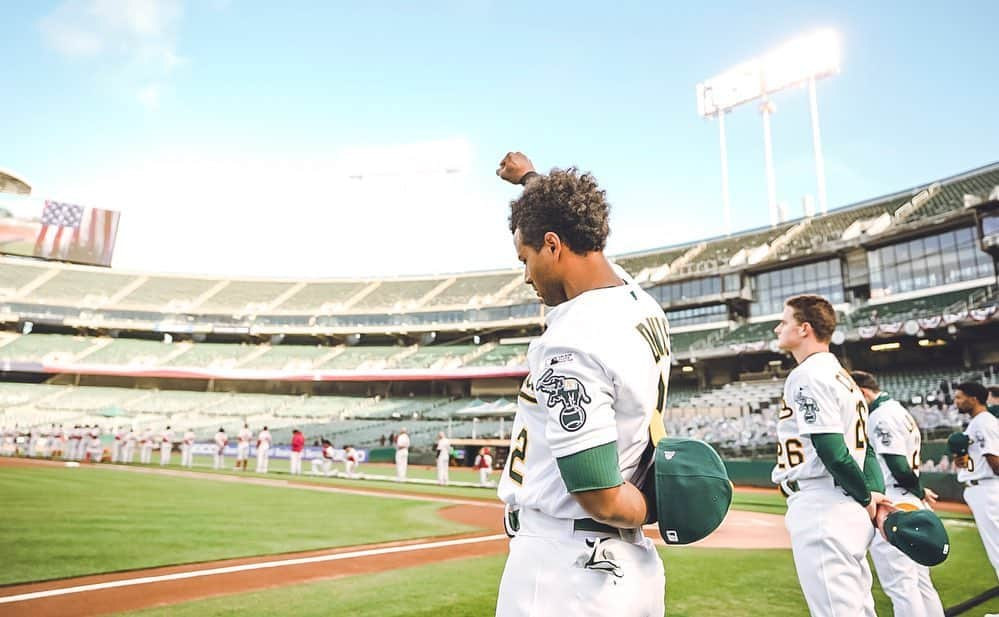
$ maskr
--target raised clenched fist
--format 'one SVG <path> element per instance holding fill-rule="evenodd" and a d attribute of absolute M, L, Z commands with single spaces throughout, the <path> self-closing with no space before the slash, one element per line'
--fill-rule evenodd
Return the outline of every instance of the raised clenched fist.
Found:
<path fill-rule="evenodd" d="M 529 159 L 521 152 L 508 152 L 500 162 L 496 172 L 499 177 L 513 184 L 519 184 L 524 175 L 535 170 L 533 165 Z"/>

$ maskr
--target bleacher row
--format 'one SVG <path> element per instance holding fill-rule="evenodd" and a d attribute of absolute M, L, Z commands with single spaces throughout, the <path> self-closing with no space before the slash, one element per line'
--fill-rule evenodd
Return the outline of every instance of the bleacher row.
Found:
<path fill-rule="evenodd" d="M 388 279 L 305 281 L 291 280 L 256 280 L 129 273 L 81 267 L 68 267 L 0 257 L 0 302 L 119 310 L 212 315 L 319 315 L 385 313 L 537 303 L 534 291 L 524 284 L 520 270 L 507 270 L 468 274 Z M 833 210 L 829 213 L 780 224 L 776 227 L 617 257 L 616 261 L 644 284 L 749 264 L 776 262 L 826 250 L 844 241 L 855 241 L 863 234 L 886 233 L 890 228 L 962 213 L 966 194 L 982 199 L 999 184 L 999 164 L 993 164 L 929 185 Z"/>
<path fill-rule="evenodd" d="M 212 343 L 168 343 L 138 339 L 89 337 L 41 333 L 21 334 L 0 332 L 0 367 L 6 363 L 39 363 L 90 364 L 126 367 L 145 367 L 239 368 L 265 370 L 302 370 L 325 369 L 357 370 L 400 369 L 445 369 L 463 367 L 523 366 L 526 356 L 526 345 L 487 343 L 482 345 L 388 346 L 259 345 Z"/>
<path fill-rule="evenodd" d="M 412 397 L 390 398 L 347 396 L 308 396 L 162 390 L 132 388 L 10 383 L 0 382 L 0 427 L 96 425 L 107 431 L 118 426 L 159 430 L 170 424 L 176 430 L 192 429 L 200 440 L 208 440 L 221 425 L 228 432 L 237 432 L 245 421 L 257 430 L 268 425 L 277 444 L 289 442 L 292 428 L 300 428 L 312 439 L 321 437 L 366 448 L 382 444 L 381 438 L 406 426 L 416 447 L 429 446 L 439 431 L 447 429 L 453 438 L 474 437 L 508 438 L 515 405 L 508 400 L 452 399 L 445 397 Z M 776 379 L 734 382 L 705 391 L 679 384 L 669 387 L 667 427 L 671 434 L 692 436 L 726 448 L 756 448 L 774 442 L 776 414 L 782 396 L 783 380 Z M 886 372 L 878 376 L 884 390 L 908 406 L 924 430 L 959 427 L 961 422 L 947 397 L 954 382 L 972 380 L 993 383 L 995 371 L 951 369 L 921 369 Z"/>
<path fill-rule="evenodd" d="M 515 367 L 524 366 L 527 346 L 523 344 L 454 344 L 401 346 L 256 344 L 171 342 L 140 339 L 96 337 L 35 333 L 25 335 L 0 331 L 0 365 L 9 362 L 83 364 L 140 367 L 234 368 L 265 370 L 375 370 L 387 368 L 410 369 L 446 369 L 462 367 Z M 998 303 L 992 287 L 963 290 L 889 303 L 863 306 L 839 316 L 844 334 L 862 336 L 865 328 L 892 323 L 899 325 L 908 320 L 918 320 L 920 328 L 942 327 L 959 319 L 969 320 L 973 310 Z M 677 353 L 722 349 L 739 349 L 755 343 L 762 351 L 775 339 L 773 331 L 777 321 L 768 320 L 738 324 L 731 322 L 728 328 L 709 327 L 701 330 L 686 330 L 671 335 L 673 351 Z"/>

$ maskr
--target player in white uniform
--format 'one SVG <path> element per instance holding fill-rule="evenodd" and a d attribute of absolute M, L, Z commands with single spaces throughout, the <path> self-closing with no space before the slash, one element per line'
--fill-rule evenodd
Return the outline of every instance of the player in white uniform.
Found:
<path fill-rule="evenodd" d="M 801 587 L 812 617 L 875 617 L 871 588 L 872 578 L 866 555 L 876 530 L 872 523 L 879 502 L 886 501 L 880 472 L 866 438 L 868 408 L 861 391 L 828 348 L 836 323 L 835 310 L 824 297 L 804 294 L 787 299 L 781 321 L 775 329 L 780 349 L 791 353 L 799 364 L 787 377 L 777 424 L 777 462 L 771 478 L 788 497 L 785 521 L 791 539 L 793 556 Z"/>
<path fill-rule="evenodd" d="M 406 481 L 407 476 L 409 448 L 411 443 L 406 428 L 401 428 L 395 444 L 396 450 L 395 456 L 396 472 L 398 481 Z"/>
<path fill-rule="evenodd" d="M 166 427 L 160 436 L 160 466 L 165 466 L 169 464 L 173 445 L 174 436 L 170 426 L 166 426 Z"/>
<path fill-rule="evenodd" d="M 258 435 L 256 447 L 257 447 L 257 458 L 256 473 L 268 473 L 269 455 L 272 439 L 267 426 L 264 426 L 262 430 Z"/>
<path fill-rule="evenodd" d="M 69 436 L 69 443 L 65 457 L 69 460 L 79 460 L 83 457 L 80 453 L 80 447 L 83 433 L 80 425 L 75 425 L 71 430 Z"/>
<path fill-rule="evenodd" d="M 103 454 L 103 447 L 100 439 L 101 429 L 95 424 L 84 438 L 87 442 L 86 456 L 89 461 L 94 463 L 98 463 L 102 462 Z"/>
<path fill-rule="evenodd" d="M 213 462 L 213 470 L 219 470 L 224 468 L 224 450 L 227 443 L 227 436 L 224 430 L 221 426 L 219 430 L 214 436 L 215 450 Z"/>
<path fill-rule="evenodd" d="M 111 454 L 111 463 L 118 463 L 122 461 L 122 451 L 126 434 L 124 427 L 119 426 L 114 429 L 113 434 L 113 438 Z"/>
<path fill-rule="evenodd" d="M 960 412 L 971 415 L 971 419 L 965 431 L 969 438 L 968 454 L 954 460 L 958 467 L 958 481 L 965 485 L 964 499 L 971 509 L 983 543 L 992 565 L 999 579 L 999 420 L 989 412 L 987 406 L 988 392 L 984 385 L 973 382 L 965 382 L 955 387 L 954 402 Z"/>
<path fill-rule="evenodd" d="M 869 407 L 867 430 L 868 443 L 874 448 L 885 484 L 885 494 L 897 508 L 909 510 L 925 509 L 936 502 L 937 495 L 932 490 L 921 486 L 919 479 L 921 436 L 917 423 L 903 406 L 881 390 L 874 376 L 864 371 L 852 371 L 850 375 L 860 389 Z M 871 554 L 882 588 L 892 601 L 894 615 L 901 617 L 944 617 L 944 609 L 931 580 L 929 568 L 917 563 L 889 543 L 880 533 L 876 533 L 870 548 Z"/>
<path fill-rule="evenodd" d="M 39 427 L 35 426 L 30 428 L 29 433 L 29 438 L 27 450 L 27 456 L 33 458 L 36 456 L 36 451 L 38 442 L 41 437 L 41 432 Z"/>
<path fill-rule="evenodd" d="M 480 451 L 476 458 L 475 467 L 479 472 L 479 484 L 485 486 L 489 484 L 489 476 L 492 470 L 493 460 L 488 447 L 484 447 Z"/>
<path fill-rule="evenodd" d="M 438 440 L 435 446 L 436 452 L 436 462 L 437 480 L 438 484 L 443 486 L 448 484 L 451 444 L 444 432 L 439 432 Z"/>
<path fill-rule="evenodd" d="M 496 612 L 497 616 L 614 615 L 663 616 L 665 584 L 663 564 L 651 540 L 643 535 L 642 526 L 649 518 L 648 502 L 634 482 L 644 477 L 654 450 L 650 429 L 664 435 L 661 413 L 665 403 L 670 357 L 669 329 L 661 305 L 603 255 L 608 229 L 608 208 L 604 194 L 591 175 L 554 169 L 547 177 L 538 176 L 522 153 L 509 153 L 497 173 L 509 182 L 528 183 L 522 195 L 511 204 L 510 227 L 518 257 L 525 266 L 525 280 L 551 309 L 546 316 L 547 331 L 528 346 L 529 374 L 522 386 L 512 432 L 511 450 L 497 492 L 509 511 L 508 525 L 515 532 L 501 582 Z"/>
<path fill-rule="evenodd" d="M 181 444 L 182 462 L 182 466 L 189 468 L 193 466 L 193 447 L 195 439 L 195 433 L 189 428 L 185 433 Z"/>
<path fill-rule="evenodd" d="M 140 463 L 145 464 L 150 464 L 151 462 L 152 451 L 154 447 L 154 433 L 151 428 L 147 428 L 142 432 L 140 455 Z"/>
<path fill-rule="evenodd" d="M 250 444 L 252 437 L 252 431 L 248 428 L 248 424 L 245 424 L 238 434 L 236 468 L 246 471 L 247 467 L 250 448 Z"/>
<path fill-rule="evenodd" d="M 332 443 L 324 439 L 322 441 L 322 452 L 320 457 L 314 458 L 311 461 L 313 475 L 321 474 L 325 476 L 329 476 L 332 470 L 334 454 Z"/>
<path fill-rule="evenodd" d="M 138 435 L 133 427 L 130 427 L 124 439 L 123 456 L 121 463 L 132 464 L 134 460 L 134 455 L 136 444 L 138 440 Z"/>
<path fill-rule="evenodd" d="M 351 445 L 345 445 L 344 455 L 345 473 L 348 477 L 353 477 L 357 474 L 358 462 L 358 454 L 355 448 Z"/>

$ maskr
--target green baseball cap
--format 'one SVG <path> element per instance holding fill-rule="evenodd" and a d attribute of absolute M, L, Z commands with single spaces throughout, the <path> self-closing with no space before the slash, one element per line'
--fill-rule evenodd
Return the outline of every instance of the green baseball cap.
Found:
<path fill-rule="evenodd" d="M 691 439 L 665 437 L 657 443 L 654 462 L 656 516 L 661 537 L 668 544 L 689 544 L 702 539 L 714 531 L 725 518 L 732 500 L 733 488 L 722 460 L 715 450 L 705 442 Z"/>
<path fill-rule="evenodd" d="M 954 432 L 948 437 L 947 442 L 948 450 L 954 455 L 960 456 L 967 455 L 970 444 L 970 439 L 967 434 L 960 432 Z"/>
<path fill-rule="evenodd" d="M 886 517 L 883 527 L 888 542 L 900 550 L 916 562 L 925 566 L 934 566 L 943 562 L 948 556 L 950 547 L 948 535 L 939 517 L 931 511 L 927 510 L 904 511 L 900 510 L 890 514 Z"/>

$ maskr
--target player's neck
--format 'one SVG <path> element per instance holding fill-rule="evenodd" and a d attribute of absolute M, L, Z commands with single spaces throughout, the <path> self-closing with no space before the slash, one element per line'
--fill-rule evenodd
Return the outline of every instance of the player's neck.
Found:
<path fill-rule="evenodd" d="M 810 339 L 806 339 L 796 348 L 792 350 L 792 354 L 799 365 L 813 355 L 820 353 L 829 352 L 829 345 L 826 343 L 822 343 Z"/>
<path fill-rule="evenodd" d="M 977 416 L 983 413 L 988 412 L 988 410 L 987 406 L 982 406 L 982 407 L 972 410 L 970 415 L 973 420 L 976 416 Z"/>
<path fill-rule="evenodd" d="M 563 282 L 563 288 L 567 300 L 571 300 L 585 292 L 597 289 L 617 286 L 622 284 L 622 280 L 615 272 L 602 252 L 598 251 L 593 251 L 584 255 L 574 255 L 572 260 L 567 266 L 567 272 Z"/>

